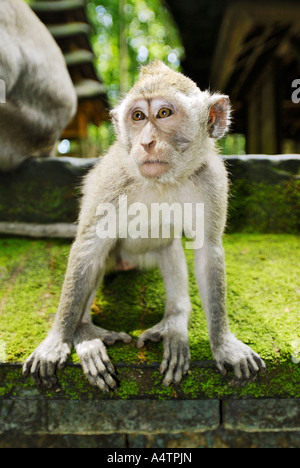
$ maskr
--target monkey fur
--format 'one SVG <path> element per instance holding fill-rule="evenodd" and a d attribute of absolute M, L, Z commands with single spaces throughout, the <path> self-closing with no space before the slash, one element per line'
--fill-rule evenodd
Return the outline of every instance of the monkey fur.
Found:
<path fill-rule="evenodd" d="M 62 131 L 67 125 L 76 112 L 77 99 L 75 90 L 67 69 L 63 54 L 50 33 L 24 0 L 0 0 L 0 72 L 1 88 L 5 93 L 5 101 L 0 103 L 0 171 L 15 169 L 21 162 L 30 157 L 45 157 L 55 154 L 55 145 Z"/>
<path fill-rule="evenodd" d="M 223 136 L 228 128 L 230 116 L 230 104 L 227 96 L 201 91 L 194 82 L 158 61 L 142 68 L 137 82 L 122 101 L 111 113 L 118 138 L 108 152 L 91 171 L 85 179 L 77 236 L 71 250 L 59 308 L 50 334 L 24 363 L 24 375 L 31 374 L 36 383 L 51 386 L 57 382 L 55 371 L 64 365 L 74 345 L 85 373 L 90 383 L 105 391 L 116 387 L 114 368 L 108 357 L 105 346 L 120 340 L 128 344 L 132 339 L 128 334 L 104 330 L 92 324 L 90 316 L 90 307 L 108 266 L 113 267 L 119 258 L 143 267 L 155 263 L 160 268 L 166 291 L 166 303 L 164 316 L 160 322 L 140 335 L 135 346 L 142 348 L 147 341 L 163 341 L 164 352 L 160 369 L 164 385 L 179 383 L 189 369 L 190 355 L 188 337 L 188 322 L 191 310 L 191 304 L 188 292 L 188 274 L 182 241 L 172 235 L 168 238 L 147 238 L 113 237 L 102 239 L 97 234 L 97 227 L 102 215 L 98 209 L 99 203 L 109 203 L 116 207 L 119 196 L 127 196 L 128 206 L 138 201 L 148 207 L 155 203 L 204 203 L 204 242 L 202 247 L 195 250 L 195 273 L 207 320 L 212 352 L 218 368 L 225 375 L 228 367 L 232 368 L 236 379 L 243 381 L 254 378 L 259 371 L 265 368 L 264 362 L 252 349 L 241 342 L 230 332 L 225 305 L 225 267 L 222 237 L 226 220 L 228 185 L 226 169 L 216 150 L 215 139 Z"/>

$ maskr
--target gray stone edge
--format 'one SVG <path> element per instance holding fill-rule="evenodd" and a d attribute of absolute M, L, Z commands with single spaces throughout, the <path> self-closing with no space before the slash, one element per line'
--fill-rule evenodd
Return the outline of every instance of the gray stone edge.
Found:
<path fill-rule="evenodd" d="M 219 400 L 160 401 L 145 400 L 117 401 L 64 401 L 28 400 L 8 399 L 0 401 L 0 433 L 17 432 L 24 434 L 71 434 L 75 435 L 104 434 L 118 434 L 122 433 L 133 434 L 163 434 L 180 433 L 187 430 L 197 433 L 217 429 L 220 424 Z"/>

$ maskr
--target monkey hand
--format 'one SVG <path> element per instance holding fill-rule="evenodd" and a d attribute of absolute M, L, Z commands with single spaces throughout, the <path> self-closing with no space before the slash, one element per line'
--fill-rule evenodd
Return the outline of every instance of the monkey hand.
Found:
<path fill-rule="evenodd" d="M 27 376 L 30 374 L 33 380 L 36 385 L 44 385 L 48 388 L 50 388 L 57 384 L 56 370 L 62 368 L 67 360 L 71 350 L 71 346 L 67 343 L 62 341 L 60 337 L 53 333 L 48 336 L 36 349 L 29 357 L 26 361 L 23 367 L 23 375 Z"/>
<path fill-rule="evenodd" d="M 142 334 L 138 339 L 137 344 L 137 348 L 142 348 L 147 340 L 155 342 L 163 340 L 164 351 L 163 358 L 160 368 L 160 373 L 165 375 L 163 382 L 163 386 L 168 386 L 172 383 L 180 383 L 183 376 L 189 371 L 190 355 L 187 328 L 177 325 L 171 320 L 162 320 L 162 321 Z"/>
<path fill-rule="evenodd" d="M 240 341 L 232 334 L 230 333 L 225 335 L 221 345 L 216 346 L 213 352 L 217 366 L 223 376 L 227 375 L 227 366 L 232 368 L 236 379 L 238 382 L 249 381 L 247 380 L 253 381 L 256 377 L 259 371 L 265 371 L 266 367 L 264 362 L 257 353 L 254 352 L 251 348 Z"/>

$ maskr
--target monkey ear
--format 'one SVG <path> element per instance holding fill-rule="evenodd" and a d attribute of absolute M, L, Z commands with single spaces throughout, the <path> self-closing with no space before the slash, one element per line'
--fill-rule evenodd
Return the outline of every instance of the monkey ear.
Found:
<path fill-rule="evenodd" d="M 209 119 L 208 128 L 210 137 L 218 139 L 223 137 L 228 130 L 230 123 L 230 104 L 229 97 L 224 95 L 215 94 L 211 96 L 209 104 Z"/>

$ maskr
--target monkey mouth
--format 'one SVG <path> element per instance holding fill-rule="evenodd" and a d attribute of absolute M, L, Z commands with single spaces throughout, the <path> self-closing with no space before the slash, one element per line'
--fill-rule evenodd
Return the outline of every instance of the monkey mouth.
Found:
<path fill-rule="evenodd" d="M 158 177 L 158 176 L 163 174 L 169 171 L 171 165 L 169 162 L 157 160 L 147 160 L 142 163 L 139 167 L 140 173 L 144 176 L 148 178 Z"/>
<path fill-rule="evenodd" d="M 145 161 L 141 164 L 165 164 L 170 165 L 170 163 L 168 162 L 157 160 L 150 160 L 148 161 L 149 160 Z"/>

